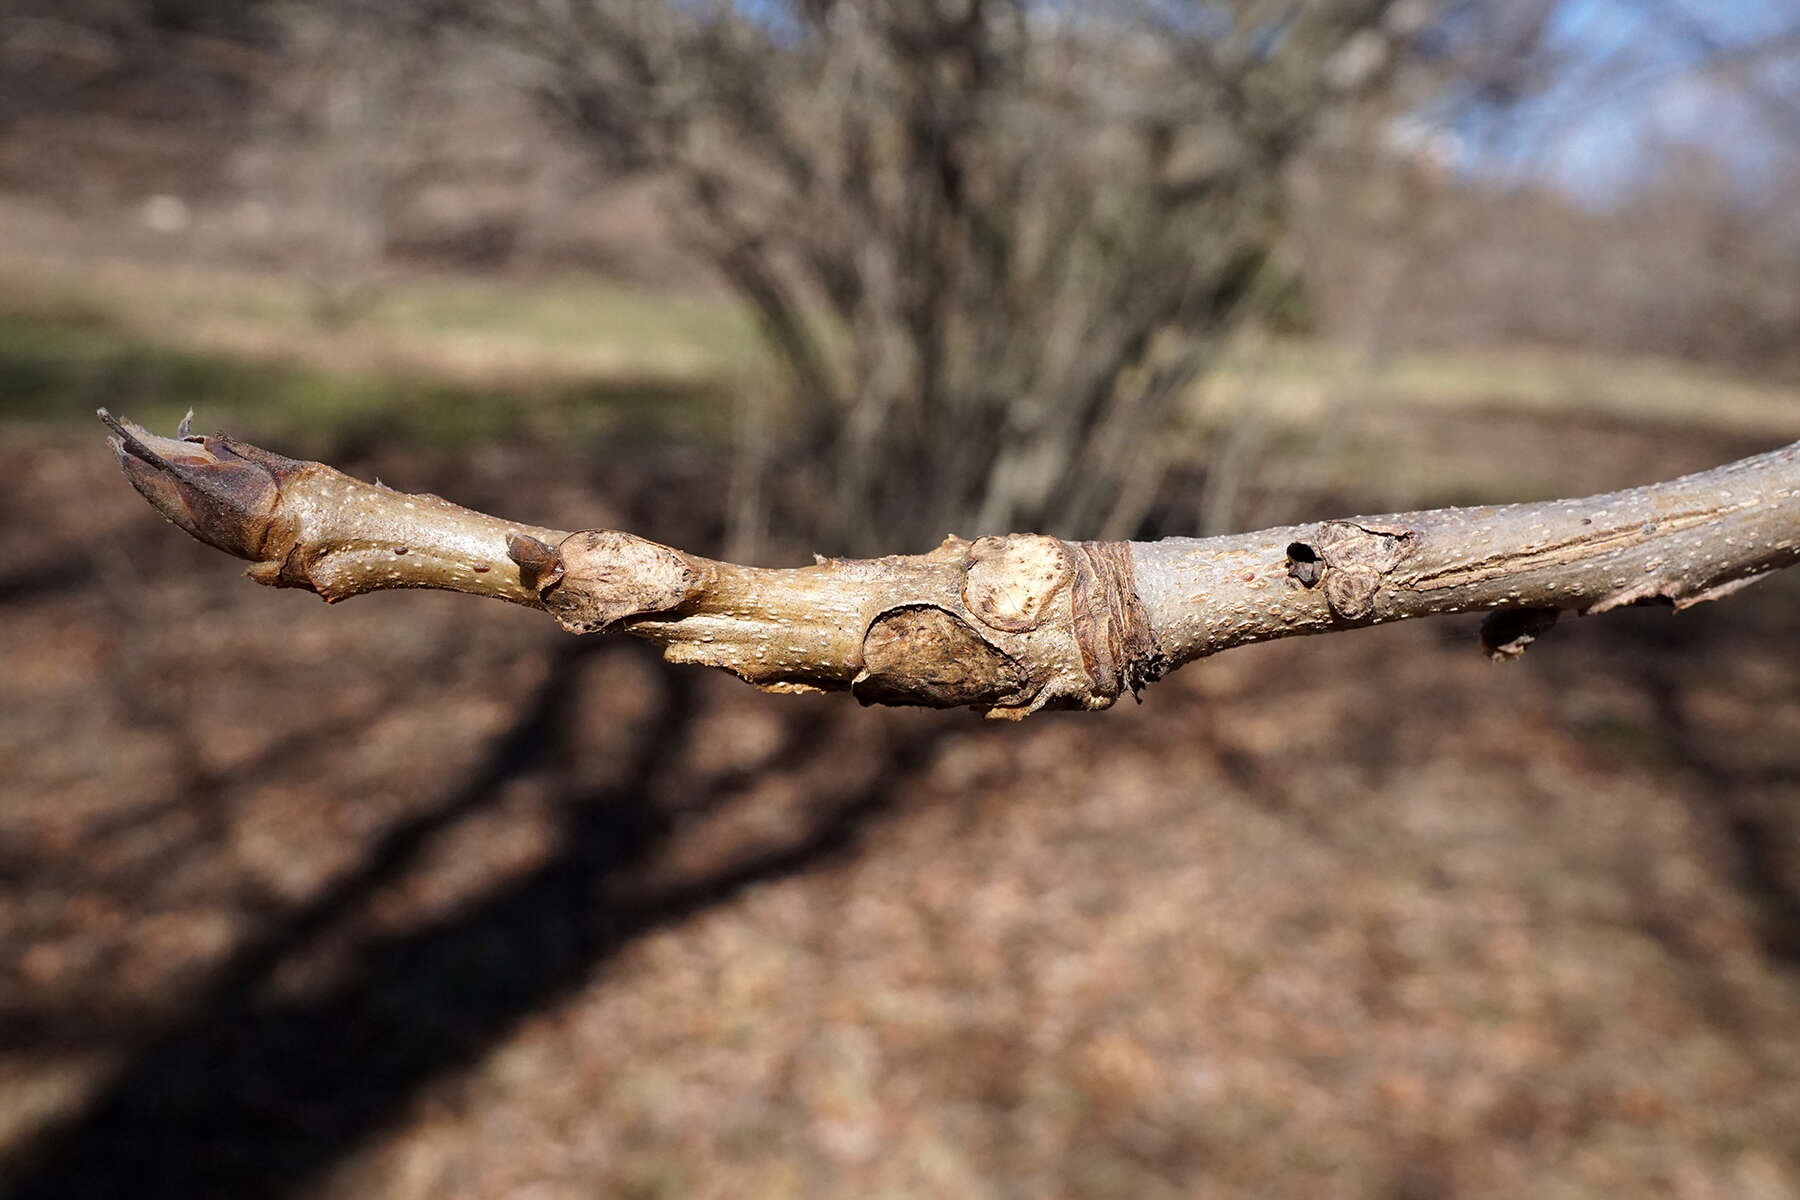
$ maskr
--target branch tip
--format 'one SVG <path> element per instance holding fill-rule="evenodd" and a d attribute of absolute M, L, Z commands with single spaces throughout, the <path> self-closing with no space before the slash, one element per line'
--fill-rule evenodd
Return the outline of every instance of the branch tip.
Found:
<path fill-rule="evenodd" d="M 199 540 L 242 558 L 258 560 L 279 500 L 281 481 L 300 467 L 298 463 L 221 437 L 170 439 L 155 434 L 102 408 L 97 415 L 115 434 L 109 441 L 130 484 L 165 518 Z"/>

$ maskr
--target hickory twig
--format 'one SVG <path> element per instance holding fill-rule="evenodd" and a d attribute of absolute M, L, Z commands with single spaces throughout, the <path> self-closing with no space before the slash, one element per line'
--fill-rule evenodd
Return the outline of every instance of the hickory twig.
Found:
<path fill-rule="evenodd" d="M 160 513 L 198 539 L 251 561 L 250 576 L 268 585 L 306 588 L 331 601 L 390 587 L 441 587 L 544 609 L 572 632 L 622 631 L 658 643 L 668 660 L 722 667 L 769 691 L 850 690 L 861 702 L 971 707 L 1014 718 L 1048 707 L 1101 709 L 1189 660 L 1245 643 L 1444 613 L 1489 612 L 1482 639 L 1495 658 L 1516 654 L 1563 610 L 1592 614 L 1637 602 L 1685 606 L 1718 597 L 1800 559 L 1800 443 L 1665 483 L 1581 499 L 1357 517 L 1217 537 L 1138 542 L 1070 542 L 1035 534 L 946 540 L 932 552 L 773 570 L 713 561 L 615 530 L 559 531 L 507 521 L 430 497 L 363 483 L 320 463 L 292 460 L 222 436 L 161 438 L 102 411 L 126 477 Z"/>

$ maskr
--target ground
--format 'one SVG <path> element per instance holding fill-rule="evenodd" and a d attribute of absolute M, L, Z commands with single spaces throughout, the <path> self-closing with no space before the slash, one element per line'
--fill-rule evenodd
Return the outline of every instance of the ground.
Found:
<path fill-rule="evenodd" d="M 1475 649 L 1474 619 L 1447 619 L 1241 649 L 1188 667 L 1117 710 L 990 725 L 971 715 L 859 709 L 844 697 L 767 697 L 725 677 L 665 666 L 636 643 L 559 635 L 540 614 L 450 595 L 387 593 L 336 606 L 243 581 L 237 564 L 162 525 L 120 479 L 97 424 L 70 415 L 104 399 L 134 418 L 165 417 L 191 381 L 222 370 L 240 387 L 349 379 L 303 346 L 269 355 L 179 344 L 107 312 L 12 315 L 13 415 L 0 450 L 0 778 L 0 1152 L 16 1195 L 497 1196 L 1787 1196 L 1800 1194 L 1800 587 L 1793 573 L 1692 611 L 1638 610 L 1564 623 L 1517 664 L 1491 665 Z M 1700 468 L 1795 437 L 1792 399 L 1733 382 L 1654 411 L 1515 402 L 1520 358 L 1385 386 L 1314 380 L 1329 430 L 1271 415 L 1236 505 L 1239 526 L 1423 504 L 1595 491 Z M 616 421 L 548 429 L 489 416 L 485 377 L 434 379 L 391 419 L 345 422 L 227 404 L 234 431 L 525 521 L 623 528 L 706 552 L 718 541 L 716 423 L 682 419 L 675 451 Z M 152 387 L 109 356 L 152 351 L 200 370 Z M 96 355 L 40 352 L 52 337 L 89 338 Z M 136 378 L 141 408 L 107 396 Z"/>

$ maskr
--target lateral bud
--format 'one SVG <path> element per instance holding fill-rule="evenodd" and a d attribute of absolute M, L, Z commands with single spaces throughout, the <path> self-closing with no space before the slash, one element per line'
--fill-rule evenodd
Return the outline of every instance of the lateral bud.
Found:
<path fill-rule="evenodd" d="M 600 632 L 628 618 L 669 612 L 701 594 L 711 580 L 711 570 L 705 561 L 652 541 L 611 529 L 575 532 L 553 549 L 537 539 L 517 534 L 508 537 L 508 555 L 519 565 L 522 581 L 536 591 L 545 608 L 571 633 Z"/>
<path fill-rule="evenodd" d="M 1362 621 L 1374 614 L 1377 597 L 1386 577 L 1412 552 L 1416 531 L 1404 526 L 1340 520 L 1323 523 L 1316 548 L 1298 542 L 1289 547 L 1290 574 L 1309 587 L 1322 573 L 1326 600 L 1333 613 L 1344 620 Z M 1305 555 L 1296 555 L 1296 550 L 1314 552 L 1324 565 L 1316 568 L 1305 562 Z"/>

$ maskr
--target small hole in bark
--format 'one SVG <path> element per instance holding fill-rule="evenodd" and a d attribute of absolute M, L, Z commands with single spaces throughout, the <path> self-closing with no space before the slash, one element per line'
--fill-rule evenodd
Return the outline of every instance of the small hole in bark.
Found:
<path fill-rule="evenodd" d="M 1289 565 L 1288 575 L 1306 587 L 1313 587 L 1323 575 L 1324 565 L 1317 551 L 1305 543 L 1295 542 L 1288 546 L 1286 552 Z"/>
<path fill-rule="evenodd" d="M 404 545 L 395 546 L 393 552 L 398 556 L 402 556 L 408 553 L 408 547 Z"/>

